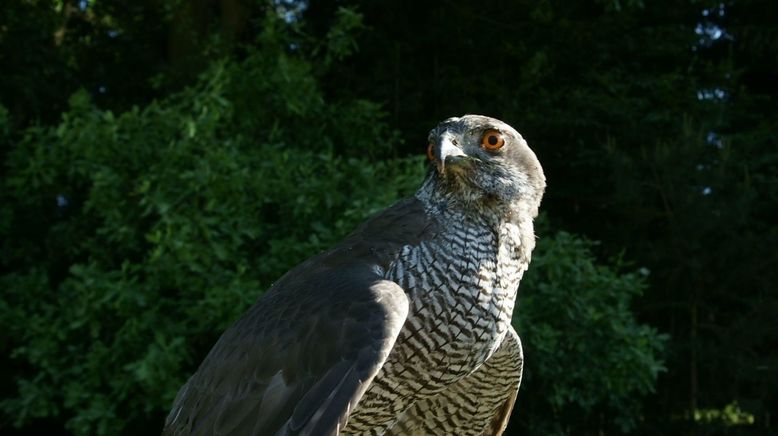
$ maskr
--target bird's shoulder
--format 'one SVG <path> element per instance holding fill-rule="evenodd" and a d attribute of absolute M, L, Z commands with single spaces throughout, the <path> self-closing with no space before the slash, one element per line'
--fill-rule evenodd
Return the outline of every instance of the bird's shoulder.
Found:
<path fill-rule="evenodd" d="M 242 318 L 238 323 L 256 326 L 267 324 L 271 326 L 286 323 L 291 318 L 309 313 L 316 314 L 342 310 L 343 308 L 373 301 L 374 283 L 385 280 L 384 273 L 403 246 L 417 244 L 437 231 L 438 224 L 426 213 L 424 205 L 420 200 L 413 197 L 399 201 L 368 219 L 336 246 L 301 263 L 284 274 L 257 302 Z M 253 333 L 259 333 L 255 327 Z"/>
<path fill-rule="evenodd" d="M 417 245 L 423 240 L 433 238 L 439 230 L 440 225 L 436 218 L 428 212 L 424 203 L 416 197 L 410 197 L 398 202 L 368 219 L 343 241 L 343 246 L 370 262 L 374 262 L 385 268 L 394 259 L 398 251 L 407 245 Z"/>

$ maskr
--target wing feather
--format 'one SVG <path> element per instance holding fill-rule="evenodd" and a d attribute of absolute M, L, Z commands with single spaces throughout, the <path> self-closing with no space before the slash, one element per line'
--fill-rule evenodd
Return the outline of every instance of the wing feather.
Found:
<path fill-rule="evenodd" d="M 164 435 L 325 435 L 337 435 L 388 356 L 407 316 L 408 300 L 404 290 L 396 283 L 383 279 L 382 275 L 401 246 L 429 232 L 431 228 L 418 201 L 407 199 L 368 221 L 338 247 L 304 262 L 281 278 L 257 303 L 223 334 L 196 372 L 179 392 L 163 430 Z"/>

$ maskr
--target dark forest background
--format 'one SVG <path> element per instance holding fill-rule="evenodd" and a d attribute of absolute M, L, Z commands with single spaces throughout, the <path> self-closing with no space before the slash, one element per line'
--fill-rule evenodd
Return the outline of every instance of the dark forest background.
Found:
<path fill-rule="evenodd" d="M 778 1 L 629 0 L 465 1 L 143 0 L 11 0 L 0 7 L 0 158 L 4 162 L 0 192 L 0 373 L 0 431 L 4 434 L 158 434 L 174 395 L 224 329 L 289 267 L 338 241 L 364 218 L 415 190 L 423 175 L 427 131 L 444 117 L 476 112 L 504 119 L 523 134 L 543 162 L 549 183 L 538 226 L 539 244 L 520 290 L 515 322 L 526 351 L 525 377 L 507 434 L 562 435 L 640 434 L 775 435 L 778 406 L 778 146 Z"/>

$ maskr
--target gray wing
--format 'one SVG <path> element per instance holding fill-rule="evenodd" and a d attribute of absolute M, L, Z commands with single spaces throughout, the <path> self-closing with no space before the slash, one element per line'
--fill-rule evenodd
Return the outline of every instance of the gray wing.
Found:
<path fill-rule="evenodd" d="M 404 240 L 407 244 L 430 230 L 418 203 L 408 199 L 369 221 L 335 249 L 313 258 L 290 271 L 222 336 L 195 373 L 179 392 L 165 424 L 164 435 L 213 435 L 230 434 L 263 435 L 337 435 L 386 359 L 407 316 L 408 300 L 403 289 L 395 283 L 382 278 L 382 272 Z"/>
<path fill-rule="evenodd" d="M 523 354 L 520 340 L 512 326 L 495 353 L 478 369 L 434 396 L 418 401 L 403 413 L 387 434 L 393 436 L 417 434 L 447 434 L 500 436 L 505 430 L 515 402 L 521 380 L 523 364 Z"/>

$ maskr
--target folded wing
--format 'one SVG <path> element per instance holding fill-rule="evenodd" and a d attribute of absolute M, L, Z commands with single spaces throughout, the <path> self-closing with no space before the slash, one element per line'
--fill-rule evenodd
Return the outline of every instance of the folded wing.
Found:
<path fill-rule="evenodd" d="M 310 260 L 291 271 L 248 312 L 224 333 L 194 375 L 180 390 L 163 431 L 164 435 L 337 435 L 387 357 L 407 316 L 408 301 L 404 291 L 396 283 L 382 279 L 375 269 L 366 264 L 335 262 L 331 253 Z"/>

